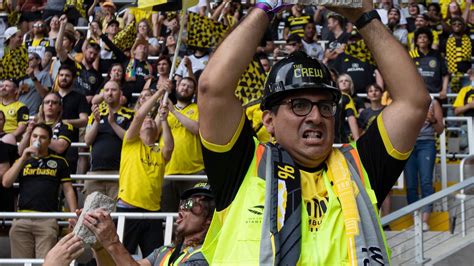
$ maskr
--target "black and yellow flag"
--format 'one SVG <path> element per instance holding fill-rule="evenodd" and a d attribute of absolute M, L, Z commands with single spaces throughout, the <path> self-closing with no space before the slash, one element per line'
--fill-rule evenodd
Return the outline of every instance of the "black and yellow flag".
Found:
<path fill-rule="evenodd" d="M 131 49 L 135 41 L 136 37 L 136 23 L 137 22 L 133 21 L 130 23 L 122 30 L 115 35 L 112 40 L 115 45 L 122 50 L 127 50 Z"/>
<path fill-rule="evenodd" d="M 345 50 L 345 53 L 351 56 L 360 60 L 360 61 L 369 63 L 373 65 L 377 64 L 376 63 L 371 53 L 362 39 L 358 40 L 353 43 L 348 44 L 348 45 Z"/>
<path fill-rule="evenodd" d="M 0 59 L 0 79 L 12 79 L 19 80 L 27 76 L 28 60 L 28 52 L 25 46 L 21 46 L 15 49 L 10 50 L 4 54 L 3 58 Z"/>
<path fill-rule="evenodd" d="M 223 38 L 227 32 L 229 28 L 223 24 L 206 17 L 192 12 L 188 14 L 187 35 L 187 45 L 190 46 L 205 48 L 211 48 L 216 46 Z"/>
<path fill-rule="evenodd" d="M 235 92 L 235 96 L 242 101 L 243 105 L 248 105 L 253 102 L 258 101 L 262 98 L 263 94 L 265 80 L 266 78 L 266 74 L 261 64 L 257 57 L 254 57 L 253 61 L 249 65 L 247 69 L 241 77 L 238 83 L 238 86 Z"/>

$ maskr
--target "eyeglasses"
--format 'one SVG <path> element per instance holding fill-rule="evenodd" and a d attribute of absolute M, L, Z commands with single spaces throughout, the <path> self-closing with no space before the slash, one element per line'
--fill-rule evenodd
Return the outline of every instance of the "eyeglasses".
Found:
<path fill-rule="evenodd" d="M 296 43 L 287 43 L 286 45 L 292 46 L 296 46 L 298 44 Z"/>
<path fill-rule="evenodd" d="M 57 105 L 61 103 L 60 102 L 56 100 L 47 100 L 43 101 L 44 106 L 45 105 L 49 105 L 49 104 L 53 105 Z"/>
<path fill-rule="evenodd" d="M 196 200 L 192 198 L 188 198 L 180 201 L 179 209 L 185 211 L 189 211 L 193 213 L 195 215 L 201 215 L 203 211 L 204 207 L 203 205 Z"/>
<path fill-rule="evenodd" d="M 35 28 L 41 28 L 45 27 L 45 24 L 39 23 L 35 24 L 32 26 Z"/>
<path fill-rule="evenodd" d="M 305 116 L 309 114 L 312 110 L 314 105 L 316 105 L 321 116 L 325 118 L 330 118 L 335 115 L 337 106 L 335 102 L 331 101 L 323 101 L 313 102 L 308 99 L 302 98 L 291 99 L 280 103 L 281 104 L 289 104 L 294 114 L 298 116 Z"/>

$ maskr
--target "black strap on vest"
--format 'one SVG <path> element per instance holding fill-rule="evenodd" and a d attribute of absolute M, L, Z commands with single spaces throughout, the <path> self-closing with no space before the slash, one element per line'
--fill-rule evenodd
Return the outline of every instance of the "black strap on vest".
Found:
<path fill-rule="evenodd" d="M 181 249 L 183 244 L 183 242 L 180 242 L 175 248 L 168 261 L 168 264 L 169 266 L 173 264 L 174 261 L 178 258 L 181 253 Z"/>
<path fill-rule="evenodd" d="M 290 156 L 281 146 L 269 145 L 271 150 L 272 160 L 271 199 L 270 222 L 271 226 L 270 231 L 274 236 L 276 252 L 275 261 L 275 265 L 296 265 L 301 253 L 301 205 L 302 203 L 300 173 Z M 287 192 L 285 213 L 284 220 L 284 224 L 279 232 L 277 227 L 278 221 L 278 181 L 285 182 Z"/>

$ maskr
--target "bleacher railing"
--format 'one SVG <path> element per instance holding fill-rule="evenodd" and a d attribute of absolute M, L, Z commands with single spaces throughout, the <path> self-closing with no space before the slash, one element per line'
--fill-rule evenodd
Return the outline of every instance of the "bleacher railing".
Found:
<path fill-rule="evenodd" d="M 164 238 L 164 245 L 171 245 L 174 221 L 178 215 L 177 213 L 137 213 L 115 212 L 111 213 L 112 218 L 117 219 L 117 233 L 121 242 L 123 242 L 123 238 L 125 223 L 126 219 L 164 219 L 165 223 Z M 49 218 L 62 219 L 77 218 L 76 213 L 53 212 L 45 213 L 31 212 L 33 213 L 23 212 L 0 212 L 0 219 L 42 219 Z M 0 265 L 21 263 L 25 265 L 42 264 L 44 260 L 40 259 L 0 259 Z"/>
<path fill-rule="evenodd" d="M 407 215 L 412 215 L 414 220 L 414 231 L 403 231 L 387 238 L 387 242 L 392 242 L 391 240 L 396 238 L 403 234 L 412 234 L 413 236 L 389 247 L 392 249 L 392 260 L 398 260 L 395 264 L 399 265 L 406 264 L 404 265 L 422 264 L 427 262 L 431 259 L 424 257 L 427 250 L 424 246 L 426 240 L 433 240 L 437 241 L 436 245 L 442 246 L 443 243 L 453 239 L 461 233 L 462 238 L 466 236 L 465 225 L 464 227 L 461 232 L 455 232 L 454 228 L 460 223 L 465 224 L 466 222 L 466 215 L 461 217 L 462 221 L 457 224 L 454 218 L 452 232 L 437 232 L 428 239 L 424 239 L 424 233 L 422 227 L 422 213 L 421 209 L 436 202 L 446 199 L 452 195 L 457 193 L 456 198 L 460 198 L 459 195 L 463 195 L 463 190 L 474 186 L 474 176 L 473 176 L 461 182 L 431 195 L 405 207 L 393 212 L 388 215 L 381 218 L 381 224 L 385 226 Z M 412 240 L 414 241 L 414 249 L 407 250 L 400 249 L 399 247 Z M 452 204 L 451 208 L 456 209 L 462 204 L 462 200 L 461 203 Z M 448 221 L 439 221 L 443 223 Z M 469 219 L 473 219 L 474 217 L 470 217 Z"/>

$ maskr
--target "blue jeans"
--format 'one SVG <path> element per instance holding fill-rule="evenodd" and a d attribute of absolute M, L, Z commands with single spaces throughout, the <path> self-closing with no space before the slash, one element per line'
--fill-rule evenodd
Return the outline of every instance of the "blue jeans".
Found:
<path fill-rule="evenodd" d="M 415 202 L 419 199 L 418 190 L 420 183 L 421 185 L 421 198 L 424 198 L 434 193 L 433 182 L 433 172 L 436 155 L 435 140 L 417 140 L 413 150 L 406 164 L 404 172 L 407 190 L 407 198 L 408 204 Z M 431 212 L 433 206 L 429 205 L 423 208 L 423 212 Z"/>

